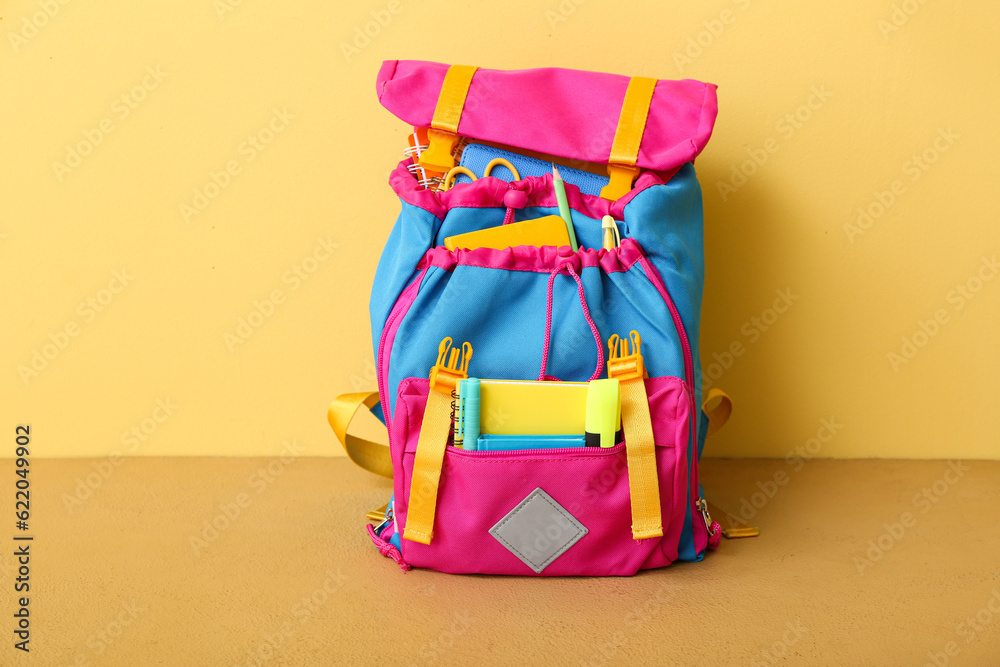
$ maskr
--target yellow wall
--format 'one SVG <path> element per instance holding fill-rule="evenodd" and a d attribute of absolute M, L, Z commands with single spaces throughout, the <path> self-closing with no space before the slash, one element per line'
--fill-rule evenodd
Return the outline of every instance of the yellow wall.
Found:
<path fill-rule="evenodd" d="M 384 181 L 405 142 L 405 127 L 376 102 L 374 79 L 381 59 L 417 58 L 509 69 L 551 65 L 668 78 L 697 78 L 719 84 L 721 112 L 714 138 L 697 165 L 705 192 L 708 276 L 703 322 L 703 361 L 737 400 L 736 416 L 708 447 L 709 455 L 782 456 L 798 447 L 824 457 L 997 457 L 1000 283 L 992 262 L 1000 244 L 990 157 L 998 144 L 998 4 L 849 1 L 798 6 L 750 1 L 613 3 L 590 1 L 436 3 L 398 0 L 362 4 L 203 0 L 165 3 L 33 1 L 6 2 L 2 17 L 0 288 L 4 371 L 0 377 L 5 428 L 30 421 L 39 455 L 271 455 L 293 440 L 305 454 L 340 454 L 324 419 L 326 404 L 337 392 L 375 387 L 366 306 L 374 266 L 399 206 Z M 229 339 L 258 305 L 269 313 L 239 344 Z M 906 338 L 922 344 L 911 358 L 892 364 Z M 781 291 L 792 299 L 784 313 L 770 312 Z M 872 222 L 858 222 L 859 208 L 873 210 Z M 82 144 L 80 159 L 67 156 L 67 148 Z M 25 376 L 37 351 L 39 372 Z"/>

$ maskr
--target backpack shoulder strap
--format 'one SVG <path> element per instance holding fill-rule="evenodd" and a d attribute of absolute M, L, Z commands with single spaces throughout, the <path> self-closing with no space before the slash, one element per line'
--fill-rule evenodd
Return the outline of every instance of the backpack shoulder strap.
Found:
<path fill-rule="evenodd" d="M 706 433 L 706 437 L 713 434 L 723 427 L 730 417 L 733 409 L 733 404 L 732 400 L 728 394 L 720 389 L 716 388 L 711 388 L 705 395 L 702 408 L 710 420 Z"/>
<path fill-rule="evenodd" d="M 389 446 L 348 434 L 348 428 L 359 408 L 363 405 L 370 410 L 380 402 L 378 392 L 361 392 L 339 395 L 331 404 L 328 410 L 328 420 L 336 436 L 352 461 L 362 468 L 378 475 L 392 479 L 393 474 Z"/>

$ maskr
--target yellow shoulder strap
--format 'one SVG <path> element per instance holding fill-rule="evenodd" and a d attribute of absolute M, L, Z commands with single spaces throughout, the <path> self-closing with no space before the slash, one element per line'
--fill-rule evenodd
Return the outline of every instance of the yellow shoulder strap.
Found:
<path fill-rule="evenodd" d="M 363 405 L 370 410 L 380 401 L 377 391 L 345 394 L 337 397 L 331 404 L 328 410 L 328 420 L 336 436 L 346 451 L 350 459 L 360 467 L 383 477 L 392 478 L 393 474 L 391 459 L 388 446 L 348 434 L 347 430 L 359 408 Z"/>
<path fill-rule="evenodd" d="M 706 437 L 711 435 L 723 427 L 728 420 L 732 413 L 733 407 L 733 402 L 729 395 L 720 389 L 716 388 L 712 388 L 707 393 L 704 398 L 702 407 L 709 419 L 709 423 L 706 433 Z"/>
<path fill-rule="evenodd" d="M 650 105 L 657 80 L 646 77 L 632 77 L 628 84 L 608 161 L 609 184 L 602 189 L 601 197 L 611 200 L 616 200 L 628 192 L 639 171 L 636 165 Z"/>
<path fill-rule="evenodd" d="M 420 167 L 444 173 L 456 165 L 452 154 L 459 140 L 458 130 L 467 95 L 474 75 L 479 67 L 463 65 L 452 65 L 446 72 L 439 95 L 428 134 L 428 149 L 420 155 Z"/>

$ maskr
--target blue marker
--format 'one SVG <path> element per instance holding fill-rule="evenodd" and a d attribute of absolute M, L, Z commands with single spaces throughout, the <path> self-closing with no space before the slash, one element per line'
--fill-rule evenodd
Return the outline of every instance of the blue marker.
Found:
<path fill-rule="evenodd" d="M 462 382 L 460 393 L 462 400 L 462 415 L 464 428 L 463 447 L 467 449 L 475 450 L 480 433 L 480 380 L 476 378 L 471 378 Z"/>

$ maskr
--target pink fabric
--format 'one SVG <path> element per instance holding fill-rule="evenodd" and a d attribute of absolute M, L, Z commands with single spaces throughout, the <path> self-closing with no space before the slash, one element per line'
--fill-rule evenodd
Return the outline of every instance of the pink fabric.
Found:
<path fill-rule="evenodd" d="M 404 561 L 400 552 L 391 544 L 380 537 L 376 534 L 372 525 L 367 523 L 367 531 L 370 538 L 377 548 L 382 556 L 388 557 L 395 561 L 401 568 L 404 573 L 410 570 L 411 566 Z"/>
<path fill-rule="evenodd" d="M 415 300 L 425 274 L 422 269 L 418 276 L 401 294 L 394 305 L 388 317 L 380 339 L 377 363 L 378 373 L 377 382 L 381 406 L 390 406 L 387 390 L 388 386 L 389 358 L 397 331 L 405 315 Z M 384 412 L 387 428 L 391 428 L 391 415 L 386 408 Z"/>
<path fill-rule="evenodd" d="M 546 374 L 551 340 L 552 313 L 553 303 L 553 286 L 555 278 L 565 267 L 577 283 L 579 298 L 585 319 L 595 339 L 598 360 L 595 370 L 588 381 L 593 381 L 599 377 L 603 369 L 604 362 L 603 349 L 603 343 L 596 325 L 593 321 L 586 301 L 583 284 L 579 276 L 572 267 L 565 264 L 562 264 L 550 273 L 547 288 L 546 315 L 543 354 L 540 372 L 537 381 L 543 381 L 551 377 Z"/>
<path fill-rule="evenodd" d="M 491 141 L 571 159 L 600 163 L 608 161 L 629 78 L 625 76 L 559 68 L 540 68 L 510 71 L 479 69 L 473 77 L 458 129 L 459 134 L 473 139 Z M 645 169 L 670 170 L 694 159 L 708 143 L 717 114 L 716 85 L 692 80 L 661 80 L 656 83 L 638 156 L 638 166 Z M 391 60 L 383 63 L 377 78 L 377 91 L 380 102 L 397 117 L 414 126 L 429 127 L 448 65 L 439 63 L 408 60 Z"/>
<path fill-rule="evenodd" d="M 600 267 L 605 273 L 625 272 L 644 257 L 643 252 L 635 240 L 626 237 L 619 248 L 611 250 L 582 248 L 576 253 L 568 252 L 570 247 L 557 248 L 553 246 L 519 246 L 501 250 L 486 248 L 449 251 L 445 246 L 436 246 L 428 250 L 418 264 L 417 270 L 423 270 L 431 266 L 450 271 L 456 266 L 470 266 L 518 271 L 549 273 L 562 264 L 567 264 L 578 272 L 583 268 Z"/>
<path fill-rule="evenodd" d="M 488 177 L 441 192 L 424 189 L 406 166 L 412 162 L 406 157 L 390 175 L 389 183 L 396 194 L 407 203 L 430 212 L 438 218 L 443 219 L 450 209 L 459 207 L 476 208 L 503 206 L 506 193 L 513 188 L 525 192 L 527 196 L 526 206 L 558 207 L 550 173 L 542 177 L 529 177 L 509 183 L 494 177 Z M 647 187 L 667 182 L 680 167 L 665 173 L 642 172 L 629 193 L 613 202 L 595 196 L 582 194 L 576 185 L 565 183 L 568 204 L 570 208 L 591 218 L 598 219 L 611 214 L 616 220 L 622 220 L 624 208 L 636 195 Z"/>
<path fill-rule="evenodd" d="M 487 531 L 536 488 L 542 488 L 590 531 L 542 571 L 541 576 L 580 575 L 590 576 L 633 575 L 639 570 L 667 566 L 676 559 L 687 505 L 688 467 L 687 449 L 691 416 L 685 383 L 676 377 L 646 378 L 660 486 L 663 537 L 636 541 L 631 536 L 631 509 L 625 447 L 561 449 L 483 452 L 446 447 L 439 485 L 433 538 L 430 546 L 402 539 L 402 554 L 408 564 L 454 573 L 538 575 L 490 535 Z M 394 470 L 395 516 L 401 531 L 405 527 L 415 453 L 428 390 L 427 379 L 411 378 L 401 382 L 390 438 Z"/>
<path fill-rule="evenodd" d="M 657 269 L 644 256 L 640 260 L 643 269 L 664 300 L 670 312 L 681 341 L 685 364 L 685 373 L 689 389 L 688 394 L 691 414 L 697 414 L 697 410 L 695 405 L 693 359 L 689 341 L 681 317 Z M 710 534 L 703 521 L 695 520 L 693 524 L 693 531 L 696 550 L 700 553 L 711 544 L 712 539 L 716 539 L 716 545 L 712 549 L 717 548 L 719 538 Z M 693 512 L 697 515 L 696 503 L 699 498 L 700 481 L 699 476 L 698 461 L 697 456 L 692 465 L 692 477 L 689 500 Z M 694 438 L 697 439 L 697 432 L 698 420 L 693 420 Z"/>

